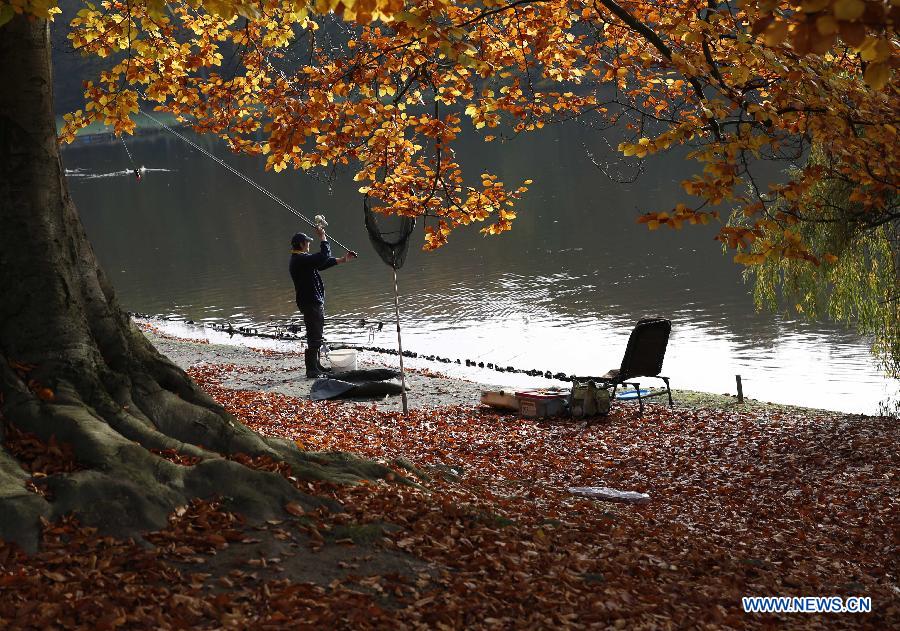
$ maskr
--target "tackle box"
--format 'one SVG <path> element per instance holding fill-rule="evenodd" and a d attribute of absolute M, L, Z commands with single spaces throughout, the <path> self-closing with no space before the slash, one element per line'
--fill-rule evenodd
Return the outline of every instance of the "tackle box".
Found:
<path fill-rule="evenodd" d="M 515 393 L 519 404 L 519 413 L 524 416 L 538 418 L 543 417 L 558 416 L 564 413 L 568 393 L 539 391 L 521 391 Z"/>

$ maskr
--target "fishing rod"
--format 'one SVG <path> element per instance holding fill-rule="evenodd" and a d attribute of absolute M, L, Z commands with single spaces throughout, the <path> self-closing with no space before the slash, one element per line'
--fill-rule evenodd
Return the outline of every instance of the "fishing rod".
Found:
<path fill-rule="evenodd" d="M 168 131 L 199 152 L 215 161 L 221 166 L 240 178 L 253 187 L 280 205 L 299 218 L 311 227 L 317 228 L 318 224 L 309 219 L 286 202 L 267 189 L 228 164 L 174 129 L 168 126 L 157 118 L 140 108 L 138 112 L 152 121 L 162 128 Z M 332 237 L 331 241 L 349 253 L 353 250 Z"/>

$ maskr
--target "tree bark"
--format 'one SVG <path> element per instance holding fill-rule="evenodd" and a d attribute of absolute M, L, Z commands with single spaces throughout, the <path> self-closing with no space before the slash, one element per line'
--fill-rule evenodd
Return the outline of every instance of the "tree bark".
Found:
<path fill-rule="evenodd" d="M 223 496 L 231 507 L 261 519 L 279 515 L 289 500 L 310 506 L 321 501 L 303 494 L 279 475 L 252 470 L 223 457 L 232 454 L 267 455 L 290 463 L 296 477 L 349 481 L 386 475 L 388 469 L 345 456 L 334 458 L 299 452 L 293 443 L 259 436 L 236 421 L 200 389 L 178 367 L 157 352 L 119 307 L 112 288 L 97 262 L 68 191 L 58 148 L 52 97 L 48 22 L 18 15 L 0 29 L 0 66 L 5 70 L 0 99 L 0 420 L 0 536 L 34 550 L 39 539 L 41 518 L 51 519 L 74 511 L 83 522 L 113 534 L 131 534 L 165 525 L 168 513 L 192 497 Z M 29 475 L 9 449 L 4 424 L 71 446 L 81 470 L 44 479 L 52 501 L 28 490 Z M 196 466 L 180 466 L 149 450 L 173 450 L 202 459 Z"/>

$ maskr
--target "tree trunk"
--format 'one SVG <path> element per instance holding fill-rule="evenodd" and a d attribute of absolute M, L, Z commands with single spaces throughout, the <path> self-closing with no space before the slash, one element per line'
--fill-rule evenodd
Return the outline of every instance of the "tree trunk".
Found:
<path fill-rule="evenodd" d="M 192 497 L 224 496 L 231 507 L 261 519 L 283 514 L 283 505 L 292 500 L 310 506 L 320 501 L 304 495 L 279 475 L 249 469 L 222 457 L 229 454 L 267 455 L 290 463 L 296 476 L 351 481 L 385 474 L 387 470 L 347 457 L 332 459 L 299 452 L 291 442 L 261 437 L 236 421 L 202 391 L 178 367 L 157 352 L 120 308 L 107 278 L 100 269 L 69 194 L 59 154 L 52 103 L 48 22 L 18 15 L 0 29 L 0 67 L 4 68 L 4 84 L 0 93 L 0 317 L 0 493 L 0 536 L 34 550 L 40 534 L 40 521 L 75 512 L 83 522 L 113 534 L 128 534 L 164 526 L 169 513 Z M 48 498 L 28 490 L 29 474 L 9 449 L 9 425 L 72 447 L 80 470 L 44 478 Z M 180 466 L 149 451 L 170 449 L 202 459 L 194 466 Z"/>

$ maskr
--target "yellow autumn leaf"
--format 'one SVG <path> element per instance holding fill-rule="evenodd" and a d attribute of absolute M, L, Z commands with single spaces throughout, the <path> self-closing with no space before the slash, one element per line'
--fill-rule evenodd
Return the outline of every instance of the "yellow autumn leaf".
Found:
<path fill-rule="evenodd" d="M 764 36 L 765 43 L 769 46 L 777 46 L 785 39 L 788 33 L 788 25 L 786 22 L 779 21 L 775 22 L 765 31 Z"/>
<path fill-rule="evenodd" d="M 764 262 L 765 256 L 761 254 L 742 253 L 734 254 L 733 261 L 736 263 L 742 264 L 747 266 L 760 264 Z"/>
<path fill-rule="evenodd" d="M 832 35 L 837 33 L 839 29 L 838 21 L 831 15 L 822 15 L 816 19 L 816 28 L 821 35 Z"/>
<path fill-rule="evenodd" d="M 819 11 L 825 8 L 829 4 L 830 0 L 803 0 L 801 7 L 804 12 L 809 13 L 814 13 Z"/>
<path fill-rule="evenodd" d="M 854 21 L 861 17 L 865 10 L 865 3 L 861 0 L 837 0 L 834 4 L 833 11 L 835 15 L 839 20 Z"/>
<path fill-rule="evenodd" d="M 2 26 L 11 20 L 15 13 L 15 12 L 11 6 L 5 4 L 0 6 L 0 26 Z"/>
<path fill-rule="evenodd" d="M 880 90 L 885 86 L 890 78 L 891 71 L 887 63 L 873 63 L 868 65 L 864 74 L 864 81 L 874 90 Z"/>

